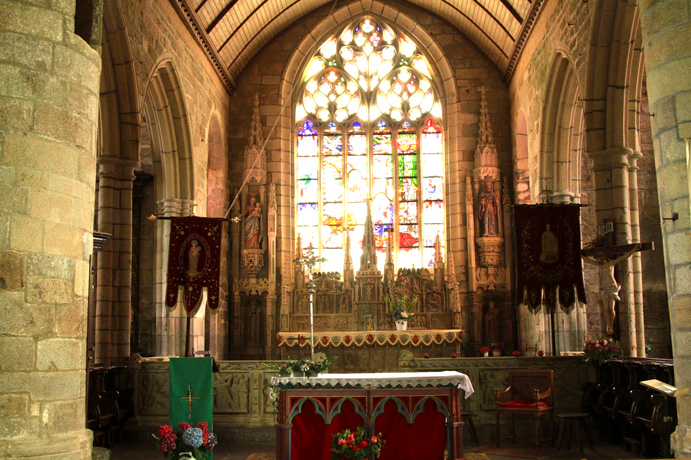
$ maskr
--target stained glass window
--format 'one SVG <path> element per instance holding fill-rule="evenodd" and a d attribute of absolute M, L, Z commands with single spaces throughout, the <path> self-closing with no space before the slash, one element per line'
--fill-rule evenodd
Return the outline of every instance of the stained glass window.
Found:
<path fill-rule="evenodd" d="M 410 38 L 387 24 L 367 16 L 352 23 L 324 41 L 307 63 L 297 90 L 295 110 L 297 139 L 296 173 L 297 229 L 304 246 L 312 244 L 326 260 L 319 270 L 343 271 L 346 232 L 350 233 L 352 257 L 356 267 L 361 253 L 368 203 L 372 213 L 379 268 L 383 270 L 386 247 L 391 244 L 396 267 L 433 267 L 434 245 L 438 235 L 443 246 L 445 239 L 444 175 L 442 114 L 437 77 L 420 47 Z"/>

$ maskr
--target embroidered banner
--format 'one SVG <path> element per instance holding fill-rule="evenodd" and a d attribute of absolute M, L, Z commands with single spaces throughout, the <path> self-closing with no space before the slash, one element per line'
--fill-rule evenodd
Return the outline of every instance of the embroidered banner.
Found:
<path fill-rule="evenodd" d="M 208 291 L 208 304 L 210 309 L 217 309 L 219 302 L 219 282 L 222 224 L 224 220 L 217 218 L 192 217 L 172 218 L 169 252 L 167 289 L 166 294 L 166 305 L 170 308 L 174 308 L 177 302 L 179 285 L 184 287 L 184 305 L 188 315 L 193 315 L 200 306 L 202 299 L 202 290 L 205 286 Z"/>
<path fill-rule="evenodd" d="M 538 312 L 543 304 L 549 312 L 555 312 L 557 302 L 566 313 L 575 306 L 576 297 L 582 303 L 586 302 L 580 253 L 581 246 L 580 235 L 580 205 L 566 205 L 515 205 L 514 210 L 516 241 L 516 285 L 517 304 L 525 303 L 531 311 Z"/>

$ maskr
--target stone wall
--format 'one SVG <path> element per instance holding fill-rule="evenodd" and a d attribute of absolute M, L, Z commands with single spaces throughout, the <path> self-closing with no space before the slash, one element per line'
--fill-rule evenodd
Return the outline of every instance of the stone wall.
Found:
<path fill-rule="evenodd" d="M 98 53 L 74 33 L 75 1 L 54 2 L 40 7 L 23 2 L 2 0 L 0 4 L 0 156 L 0 367 L 2 374 L 0 381 L 0 458 L 21 458 L 91 459 L 92 432 L 85 430 L 85 346 L 89 264 L 92 248 L 95 158 L 100 60 Z"/>

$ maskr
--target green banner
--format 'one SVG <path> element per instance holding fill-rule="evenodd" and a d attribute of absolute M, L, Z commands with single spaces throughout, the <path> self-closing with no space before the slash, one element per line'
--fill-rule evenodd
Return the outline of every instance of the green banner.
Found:
<path fill-rule="evenodd" d="M 189 358 L 171 358 L 169 360 L 169 424 L 177 431 L 179 422 L 185 422 L 195 427 L 200 422 L 207 422 L 209 430 L 213 430 L 212 370 L 213 364 L 213 358 L 209 357 Z M 207 455 L 207 459 L 211 460 L 212 456 L 210 451 Z"/>

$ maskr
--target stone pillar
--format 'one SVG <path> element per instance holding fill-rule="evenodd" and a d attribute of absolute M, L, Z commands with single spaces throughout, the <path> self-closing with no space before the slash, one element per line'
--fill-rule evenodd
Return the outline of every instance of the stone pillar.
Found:
<path fill-rule="evenodd" d="M 631 260 L 633 275 L 633 290 L 635 310 L 636 337 L 635 342 L 638 357 L 646 357 L 645 342 L 645 329 L 643 295 L 643 283 L 641 259 L 641 253 L 637 252 L 632 255 Z M 643 155 L 639 152 L 634 150 L 629 157 L 630 211 L 632 243 L 641 243 L 639 206 L 638 191 L 638 161 Z"/>
<path fill-rule="evenodd" d="M 132 191 L 135 163 L 129 160 L 123 160 L 111 157 L 102 157 L 97 160 L 99 182 L 98 197 L 97 230 L 113 235 L 108 244 L 98 256 L 97 263 L 96 313 L 95 324 L 95 362 L 106 364 L 125 364 L 129 356 L 130 346 L 131 292 L 132 216 Z"/>
<path fill-rule="evenodd" d="M 679 212 L 680 218 L 675 221 L 662 221 L 662 229 L 674 361 L 675 365 L 675 385 L 680 388 L 691 388 L 691 284 L 689 280 L 691 269 L 690 208 L 689 195 L 690 183 L 689 164 L 691 152 L 691 117 L 688 112 L 691 105 L 691 81 L 688 77 L 691 66 L 691 24 L 689 15 L 691 0 L 640 0 L 641 24 L 650 108 L 657 115 L 651 118 L 661 217 L 671 217 L 672 212 Z M 676 457 L 691 456 L 691 394 L 677 398 L 678 426 L 671 438 Z"/>
<path fill-rule="evenodd" d="M 601 151 L 588 153 L 594 161 L 595 187 L 597 208 L 596 212 L 598 225 L 605 218 L 614 218 L 614 244 L 629 244 L 631 240 L 629 171 L 629 160 L 632 150 L 625 147 L 617 147 Z M 626 354 L 636 356 L 635 344 L 636 338 L 635 305 L 633 291 L 634 284 L 630 258 L 618 264 L 615 269 L 615 277 L 621 288 L 619 295 L 621 300 L 617 302 L 617 319 L 619 323 L 620 339 Z M 604 327 L 604 318 L 602 323 Z"/>
<path fill-rule="evenodd" d="M 26 2 L 3 0 L 0 4 L 0 35 L 2 39 L 0 73 L 0 366 L 2 373 L 0 380 L 0 457 L 4 459 L 91 459 L 92 432 L 85 429 L 86 333 L 89 261 L 92 251 L 95 169 L 95 143 L 98 119 L 100 55 L 74 33 L 75 1 L 43 2 L 41 7 Z"/>

